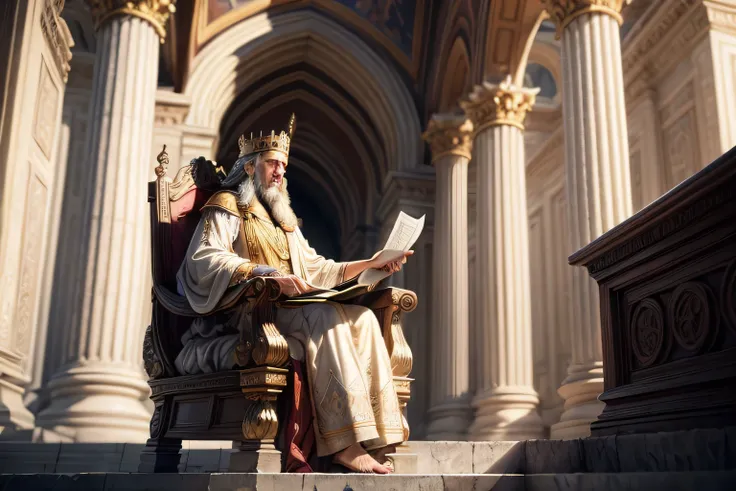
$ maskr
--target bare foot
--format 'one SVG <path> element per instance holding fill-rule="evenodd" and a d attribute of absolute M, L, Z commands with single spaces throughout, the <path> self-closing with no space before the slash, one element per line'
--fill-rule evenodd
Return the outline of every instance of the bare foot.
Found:
<path fill-rule="evenodd" d="M 332 461 L 345 467 L 354 472 L 365 473 L 369 473 L 386 474 L 390 473 L 390 469 L 385 466 L 380 464 L 372 457 L 367 453 L 359 443 L 355 443 L 335 455 Z"/>
<path fill-rule="evenodd" d="M 389 445 L 371 452 L 371 455 L 380 463 L 386 462 L 386 455 L 390 453 L 396 453 L 396 445 Z"/>
<path fill-rule="evenodd" d="M 391 473 L 395 473 L 394 465 L 392 460 L 386 457 L 387 454 L 394 453 L 396 452 L 396 445 L 390 445 L 376 450 L 370 452 L 370 453 L 378 463 L 388 468 Z"/>

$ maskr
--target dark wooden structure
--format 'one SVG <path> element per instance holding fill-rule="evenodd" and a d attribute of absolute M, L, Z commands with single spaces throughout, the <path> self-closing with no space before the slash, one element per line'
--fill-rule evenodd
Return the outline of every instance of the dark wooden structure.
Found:
<path fill-rule="evenodd" d="M 166 176 L 167 155 L 162 151 L 156 171 L 157 179 L 149 184 L 149 201 L 151 208 L 152 267 L 153 273 L 153 317 L 144 339 L 143 356 L 155 407 L 150 426 L 150 437 L 141 455 L 140 472 L 177 472 L 182 440 L 233 440 L 239 450 L 231 455 L 230 470 L 238 472 L 280 472 L 283 467 L 282 456 L 275 446 L 283 416 L 278 411 L 277 399 L 286 386 L 291 367 L 288 345 L 273 324 L 269 314 L 277 301 L 285 301 L 278 278 L 256 278 L 238 301 L 254 302 L 253 330 L 242 334 L 237 354 L 243 369 L 201 375 L 179 376 L 173 362 L 182 348 L 181 337 L 197 315 L 189 306 L 185 298 L 176 294 L 176 274 L 200 218 L 199 209 L 219 186 L 220 180 L 213 163 L 201 157 L 179 171 L 173 181 Z M 410 397 L 412 355 L 401 328 L 402 313 L 415 309 L 418 300 L 413 292 L 395 288 L 385 288 L 364 293 L 345 302 L 363 305 L 373 310 L 379 320 L 391 359 L 397 393 L 403 410 Z M 408 423 L 403 419 L 405 438 L 409 436 Z"/>
<path fill-rule="evenodd" d="M 667 431 L 694 428 L 711 428 L 736 425 L 736 152 L 734 148 L 662 197 L 570 257 L 570 264 L 585 266 L 600 286 L 600 299 L 605 388 L 600 398 L 606 406 L 598 420 L 591 425 L 592 436 L 627 433 Z"/>

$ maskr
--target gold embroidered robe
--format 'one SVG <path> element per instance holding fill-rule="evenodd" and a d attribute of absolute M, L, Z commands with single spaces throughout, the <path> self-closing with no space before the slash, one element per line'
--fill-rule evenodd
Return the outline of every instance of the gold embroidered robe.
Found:
<path fill-rule="evenodd" d="M 370 449 L 401 442 L 403 438 L 400 409 L 393 383 L 391 364 L 376 316 L 368 308 L 327 302 L 311 304 L 296 308 L 278 308 L 275 324 L 287 340 L 293 357 L 305 360 L 314 413 L 318 456 L 333 454 L 356 442 Z M 298 276 L 316 286 L 330 288 L 343 281 L 345 263 L 338 263 L 318 255 L 309 245 L 298 228 L 290 230 L 275 224 L 266 210 L 255 197 L 248 208 L 238 209 L 236 194 L 223 191 L 214 195 L 203 209 L 203 216 L 197 228 L 177 277 L 180 289 L 196 312 L 206 314 L 225 302 L 230 302 L 243 288 L 240 283 L 258 265 L 267 265 Z M 238 329 L 250 326 L 250 312 L 244 302 L 221 315 L 196 319 L 182 339 L 184 347 L 175 362 L 180 373 L 189 374 L 231 369 L 235 364 L 234 348 L 238 340 Z"/>

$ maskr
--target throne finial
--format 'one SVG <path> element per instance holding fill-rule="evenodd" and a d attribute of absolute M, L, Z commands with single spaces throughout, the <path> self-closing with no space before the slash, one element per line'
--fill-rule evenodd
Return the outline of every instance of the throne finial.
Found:
<path fill-rule="evenodd" d="M 165 176 L 167 171 L 167 167 L 169 163 L 169 159 L 168 155 L 166 151 L 166 145 L 164 144 L 161 152 L 157 156 L 157 160 L 159 164 L 155 169 L 155 172 L 158 177 L 161 178 Z"/>

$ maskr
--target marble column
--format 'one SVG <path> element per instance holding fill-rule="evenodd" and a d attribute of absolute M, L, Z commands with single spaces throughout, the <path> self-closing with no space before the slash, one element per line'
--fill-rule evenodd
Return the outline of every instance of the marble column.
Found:
<path fill-rule="evenodd" d="M 142 373 L 141 349 L 145 325 L 141 323 L 141 309 L 151 292 L 144 288 L 150 244 L 146 242 L 147 212 L 147 183 L 151 165 L 150 148 L 153 130 L 158 64 L 159 44 L 165 34 L 164 25 L 173 9 L 172 0 L 151 0 L 138 2 L 91 0 L 89 4 L 99 26 L 88 134 L 85 149 L 87 175 L 79 241 L 79 268 L 83 271 L 78 283 L 58 293 L 72 295 L 80 299 L 80 310 L 67 325 L 57 327 L 64 330 L 60 367 L 50 380 L 51 404 L 38 415 L 37 425 L 43 428 L 46 439 L 56 438 L 81 442 L 142 442 L 147 439 L 150 414 L 142 403 L 149 390 Z"/>
<path fill-rule="evenodd" d="M 619 27 L 622 21 L 620 13 L 625 0 L 598 1 L 594 0 L 546 0 L 547 7 L 562 39 L 561 55 L 563 87 L 563 111 L 570 239 L 570 253 L 580 249 L 631 215 L 632 209 L 628 141 Z M 583 268 L 576 268 L 573 274 L 573 289 L 571 338 L 572 356 L 567 376 L 558 391 L 565 402 L 564 411 L 559 422 L 551 427 L 551 438 L 576 438 L 590 435 L 590 424 L 601 412 L 603 404 L 596 399 L 603 390 L 602 353 L 598 287 Z"/>
<path fill-rule="evenodd" d="M 424 138 L 430 143 L 433 164 L 436 170 L 436 187 L 434 241 L 434 260 L 431 333 L 430 405 L 426 435 L 427 440 L 464 440 L 470 414 L 469 398 L 468 331 L 468 315 L 467 178 L 468 163 L 471 156 L 473 123 L 464 117 L 453 115 L 436 115 L 429 122 Z"/>
<path fill-rule="evenodd" d="M 475 125 L 473 159 L 477 168 L 476 279 L 477 290 L 475 294 L 477 313 L 476 353 L 478 390 L 473 402 L 475 417 L 468 434 L 470 440 L 517 440 L 542 437 L 544 429 L 538 410 L 539 398 L 533 387 L 533 375 L 529 254 L 526 197 L 523 121 L 534 103 L 537 90 L 524 89 L 513 86 L 509 79 L 497 85 L 485 84 L 476 87 L 462 105 Z"/>

